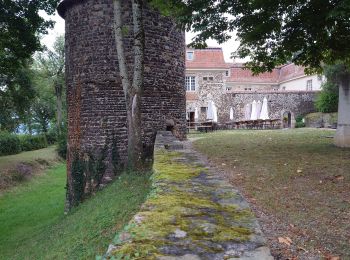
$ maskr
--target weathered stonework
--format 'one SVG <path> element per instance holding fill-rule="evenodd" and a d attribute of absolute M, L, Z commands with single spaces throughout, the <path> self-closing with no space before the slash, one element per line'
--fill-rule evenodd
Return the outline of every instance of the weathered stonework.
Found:
<path fill-rule="evenodd" d="M 314 102 L 317 92 L 303 91 L 286 91 L 280 92 L 272 91 L 250 92 L 236 92 L 226 91 L 224 84 L 220 84 L 219 82 L 214 83 L 201 85 L 201 86 L 197 91 L 194 98 L 191 99 L 187 98 L 187 111 L 194 111 L 197 107 L 199 114 L 199 121 L 204 121 L 206 114 L 199 108 L 208 106 L 208 100 L 213 100 L 218 109 L 218 123 L 224 123 L 229 121 L 230 106 L 233 108 L 234 116 L 234 121 L 245 120 L 245 105 L 253 102 L 253 100 L 259 101 L 257 100 L 263 101 L 264 97 L 266 97 L 268 101 L 269 117 L 273 119 L 282 119 L 285 112 L 290 112 L 293 118 L 299 115 L 304 115 L 315 111 Z"/>
<path fill-rule="evenodd" d="M 59 14 L 66 20 L 66 76 L 68 112 L 68 170 L 73 151 L 78 151 L 86 162 L 90 160 L 90 154 L 95 155 L 100 153 L 103 149 L 107 149 L 105 162 L 107 166 L 106 175 L 112 176 L 113 157 L 112 152 L 113 148 L 121 165 L 125 163 L 127 155 L 127 136 L 126 113 L 124 95 L 118 70 L 118 66 L 113 29 L 113 0 L 65 0 L 58 7 Z M 184 33 L 178 30 L 174 22 L 169 18 L 163 17 L 157 12 L 148 8 L 144 8 L 145 46 L 144 95 L 142 101 L 142 117 L 144 146 L 149 156 L 152 156 L 155 137 L 157 130 L 165 130 L 170 127 L 178 138 L 184 139 L 186 134 L 184 75 L 185 75 L 185 44 Z M 122 2 L 123 8 L 123 20 L 125 35 L 124 42 L 129 71 L 132 72 L 133 60 L 133 44 L 131 2 L 126 0 Z M 171 122 L 172 126 L 167 126 Z"/>

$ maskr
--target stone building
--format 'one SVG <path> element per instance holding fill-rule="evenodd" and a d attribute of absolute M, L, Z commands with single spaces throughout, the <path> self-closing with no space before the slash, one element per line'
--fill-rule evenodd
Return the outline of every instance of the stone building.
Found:
<path fill-rule="evenodd" d="M 218 122 L 223 123 L 229 121 L 230 108 L 232 107 L 234 112 L 234 121 L 245 120 L 245 105 L 253 102 L 253 100 L 262 101 L 265 96 L 268 100 L 269 114 L 270 118 L 278 119 L 288 115 L 291 121 L 298 115 L 309 113 L 314 111 L 314 106 L 313 102 L 316 94 L 320 89 L 323 79 L 320 75 L 305 75 L 304 68 L 293 64 L 289 64 L 276 68 L 270 73 L 264 73 L 254 76 L 250 70 L 244 69 L 244 64 L 240 63 L 226 63 L 224 59 L 222 48 L 208 48 L 203 50 L 189 49 L 186 50 L 186 78 L 185 82 L 186 90 L 186 103 L 188 119 L 194 121 L 196 109 L 198 113 L 198 121 L 205 121 L 208 101 L 213 101 L 218 109 Z"/>
<path fill-rule="evenodd" d="M 124 165 L 127 155 L 127 129 L 125 101 L 120 77 L 118 71 L 117 53 L 115 45 L 113 26 L 113 0 L 64 0 L 59 5 L 58 12 L 65 19 L 66 33 L 66 73 L 68 116 L 68 175 L 71 174 L 74 153 L 78 153 L 85 162 L 96 162 L 100 160 L 104 165 L 103 171 L 96 173 L 99 180 L 91 180 L 94 186 L 112 178 L 115 173 L 115 165 Z M 185 42 L 184 33 L 178 30 L 175 24 L 170 18 L 162 16 L 152 8 L 144 7 L 145 46 L 144 93 L 142 104 L 143 143 L 149 157 L 152 157 L 154 140 L 157 131 L 169 129 L 180 139 L 185 138 L 186 130 L 184 81 L 185 77 Z M 124 38 L 125 51 L 129 69 L 132 72 L 133 60 L 133 43 L 131 1 L 125 0 L 123 4 L 123 15 L 122 20 L 127 32 Z M 90 182 L 89 173 L 84 172 L 85 181 Z"/>

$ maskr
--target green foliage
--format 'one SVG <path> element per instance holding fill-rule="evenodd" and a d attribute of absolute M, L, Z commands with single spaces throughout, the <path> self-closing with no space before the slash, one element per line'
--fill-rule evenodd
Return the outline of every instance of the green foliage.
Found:
<path fill-rule="evenodd" d="M 48 29 L 53 27 L 53 22 L 49 20 L 45 20 L 39 13 L 40 9 L 49 14 L 53 14 L 59 0 L 44 0 L 42 1 L 0 1 L 0 22 L 1 26 L 0 35 L 0 76 L 6 76 L 13 75 L 26 64 L 27 60 L 30 59 L 34 52 L 40 50 L 40 34 L 46 34 Z M 1 81 L 2 77 L 0 77 L 0 86 L 3 85 Z"/>
<path fill-rule="evenodd" d="M 337 112 L 338 108 L 338 101 L 339 97 L 338 94 L 334 93 L 334 92 L 322 90 L 318 95 L 316 100 L 315 105 L 318 111 L 324 113 L 328 113 Z"/>
<path fill-rule="evenodd" d="M 9 132 L 0 132 L 0 156 L 16 154 L 21 152 L 21 145 L 20 140 L 17 135 L 8 133 Z"/>
<path fill-rule="evenodd" d="M 296 120 L 296 122 L 295 127 L 297 128 L 301 128 L 306 126 L 304 122 L 303 121 L 303 116 L 299 115 L 300 116 L 297 116 L 295 120 Z"/>
<path fill-rule="evenodd" d="M 48 146 L 48 143 L 45 135 L 21 135 L 20 138 L 21 147 L 22 151 L 29 151 L 36 150 L 40 149 L 45 148 Z"/>
<path fill-rule="evenodd" d="M 338 80 L 346 71 L 343 64 L 339 63 L 331 66 L 325 66 L 324 71 L 327 80 L 322 86 L 321 93 L 317 97 L 315 105 L 318 111 L 325 113 L 337 112 L 338 108 L 339 95 L 339 91 Z"/>
<path fill-rule="evenodd" d="M 53 130 L 50 131 L 45 134 L 48 145 L 52 145 L 56 143 L 58 141 L 58 137 L 57 133 Z"/>
<path fill-rule="evenodd" d="M 59 136 L 58 134 L 57 149 L 58 154 L 61 158 L 66 159 L 67 153 L 67 134 L 64 130 Z"/>
<path fill-rule="evenodd" d="M 70 195 L 70 205 L 75 206 L 76 206 L 83 200 L 84 196 L 84 192 L 86 181 L 85 175 L 84 173 L 85 169 L 83 160 L 82 160 L 77 152 L 73 153 L 73 157 L 71 165 L 71 174 L 72 186 L 71 188 L 72 192 Z"/>
<path fill-rule="evenodd" d="M 30 110 L 30 106 L 36 94 L 36 93 L 32 79 L 32 71 L 28 68 L 23 68 L 17 70 L 15 74 L 11 75 L 11 77 L 3 76 L 3 82 L 1 82 L 2 76 L 0 72 L 0 131 L 5 130 L 10 132 L 14 132 L 17 128 L 21 122 L 26 116 Z"/>
<path fill-rule="evenodd" d="M 61 35 L 56 38 L 52 51 L 46 48 L 43 52 L 36 54 L 35 60 L 34 67 L 36 74 L 36 82 L 40 89 L 45 88 L 49 94 L 44 96 L 46 97 L 45 101 L 50 101 L 45 103 L 50 105 L 50 109 L 54 112 L 50 114 L 50 120 L 55 122 L 59 134 L 64 126 L 66 116 L 65 79 L 64 68 L 65 60 L 64 35 Z M 54 113 L 56 111 L 56 119 Z M 48 96 L 50 100 L 47 98 Z"/>
<path fill-rule="evenodd" d="M 97 156 L 94 167 L 94 173 L 93 178 L 96 184 L 99 185 L 101 182 L 107 168 L 106 162 L 105 161 L 107 157 L 108 151 L 108 147 L 106 144 L 103 149 L 97 154 Z"/>
<path fill-rule="evenodd" d="M 212 38 L 222 43 L 230 39 L 235 32 L 241 44 L 233 56 L 241 58 L 250 57 L 251 61 L 246 64 L 255 73 L 270 71 L 279 65 L 291 61 L 298 65 L 302 65 L 308 68 L 308 72 L 322 71 L 322 64 L 333 64 L 337 61 L 342 61 L 350 66 L 350 22 L 349 18 L 350 8 L 350 2 L 346 0 L 334 1 L 329 0 L 321 1 L 289 1 L 269 0 L 265 1 L 229 0 L 218 1 L 204 0 L 200 1 L 194 0 L 183 1 L 179 0 L 168 0 L 158 6 L 161 11 L 167 3 L 170 9 L 174 4 L 180 11 L 173 16 L 187 29 L 198 33 L 194 38 L 191 46 L 198 47 L 206 46 L 206 40 Z M 155 6 L 160 1 L 155 0 Z"/>

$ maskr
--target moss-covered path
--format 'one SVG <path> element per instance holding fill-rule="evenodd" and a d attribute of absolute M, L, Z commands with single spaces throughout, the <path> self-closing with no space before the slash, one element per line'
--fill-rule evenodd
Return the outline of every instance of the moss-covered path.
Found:
<path fill-rule="evenodd" d="M 155 157 L 154 190 L 133 220 L 125 227 L 123 232 L 117 234 L 105 257 L 109 259 L 158 259 L 162 260 L 183 259 L 248 259 L 263 260 L 272 259 L 256 220 L 252 214 L 248 205 L 233 187 L 204 165 L 199 155 L 191 149 L 189 143 L 185 144 L 185 149 L 171 151 L 172 148 L 179 149 L 182 145 L 175 141 L 172 136 L 165 132 L 157 135 Z"/>

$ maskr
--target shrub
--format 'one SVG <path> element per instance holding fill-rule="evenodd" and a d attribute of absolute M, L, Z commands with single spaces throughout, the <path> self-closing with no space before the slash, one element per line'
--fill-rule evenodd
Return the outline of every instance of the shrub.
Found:
<path fill-rule="evenodd" d="M 49 131 L 49 132 L 45 134 L 48 145 L 52 145 L 56 143 L 58 141 L 57 134 L 55 131 Z"/>
<path fill-rule="evenodd" d="M 64 159 L 66 159 L 67 151 L 67 136 L 66 132 L 65 132 L 58 136 L 58 139 L 57 144 L 58 144 L 57 148 L 57 152 L 60 157 Z"/>
<path fill-rule="evenodd" d="M 45 148 L 48 146 L 47 141 L 45 135 L 24 135 L 20 136 L 22 151 L 30 151 Z"/>
<path fill-rule="evenodd" d="M 305 123 L 303 121 L 303 117 L 299 115 L 299 116 L 296 117 L 296 122 L 295 126 L 296 128 L 300 128 L 305 127 Z"/>
<path fill-rule="evenodd" d="M 316 103 L 315 102 L 316 107 L 319 112 L 326 113 L 337 112 L 338 108 L 338 94 L 330 91 L 321 91 L 319 95 L 317 96 Z"/>
<path fill-rule="evenodd" d="M 21 152 L 21 148 L 20 139 L 15 134 L 11 134 L 6 132 L 0 132 L 0 156 L 5 155 L 9 155 L 16 154 Z"/>

